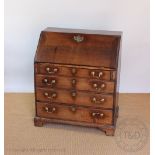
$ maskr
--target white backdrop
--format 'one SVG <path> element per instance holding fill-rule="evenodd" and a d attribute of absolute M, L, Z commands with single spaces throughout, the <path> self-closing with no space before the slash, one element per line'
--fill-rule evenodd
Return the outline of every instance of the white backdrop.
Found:
<path fill-rule="evenodd" d="M 80 29 L 94 29 L 123 31 L 122 56 L 121 81 L 120 86 L 120 92 L 149 92 L 149 4 L 148 0 L 5 0 L 5 92 L 33 92 L 33 60 L 39 36 L 41 30 L 47 27 L 82 28 Z"/>

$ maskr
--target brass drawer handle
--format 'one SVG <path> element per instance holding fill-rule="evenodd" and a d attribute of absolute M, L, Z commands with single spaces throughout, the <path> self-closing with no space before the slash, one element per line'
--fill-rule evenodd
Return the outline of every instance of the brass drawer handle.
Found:
<path fill-rule="evenodd" d="M 44 70 L 46 70 L 48 74 L 54 74 L 58 72 L 58 68 L 54 68 L 46 67 L 46 69 Z"/>
<path fill-rule="evenodd" d="M 96 77 L 97 78 L 101 78 L 103 76 L 103 72 L 102 71 L 96 72 L 98 71 L 91 71 L 90 75 L 95 78 Z"/>
<path fill-rule="evenodd" d="M 56 109 L 55 107 L 50 108 L 52 107 L 47 107 L 47 106 L 43 109 L 47 112 L 49 113 L 53 113 L 57 110 Z"/>
<path fill-rule="evenodd" d="M 93 88 L 98 89 L 98 84 L 97 83 L 93 83 Z"/>
<path fill-rule="evenodd" d="M 94 78 L 95 75 L 95 71 L 92 71 L 91 74 Z"/>
<path fill-rule="evenodd" d="M 93 97 L 92 99 L 92 103 L 97 104 L 102 104 L 106 101 L 105 100 L 104 98 L 98 100 L 96 97 Z"/>
<path fill-rule="evenodd" d="M 104 117 L 104 113 L 98 112 L 92 112 L 92 117 L 95 118 L 103 118 Z"/>
<path fill-rule="evenodd" d="M 55 99 L 57 96 L 58 95 L 54 92 L 50 94 L 48 92 L 44 92 L 44 96 L 48 98 L 49 99 Z"/>
<path fill-rule="evenodd" d="M 100 87 L 101 87 L 101 89 L 105 88 L 105 84 L 103 82 Z"/>
<path fill-rule="evenodd" d="M 49 81 L 46 77 L 44 80 L 43 78 L 43 83 L 47 84 L 45 85 L 50 85 L 52 87 L 56 84 L 56 80 L 54 79 L 50 80 L 52 81 L 50 83 Z"/>
<path fill-rule="evenodd" d="M 103 74 L 103 72 L 99 72 L 98 77 L 100 78 Z"/>
<path fill-rule="evenodd" d="M 84 39 L 84 37 L 79 35 L 75 35 L 77 36 L 74 36 L 73 40 L 74 38 L 74 42 L 75 41 L 78 43 L 83 41 Z"/>
<path fill-rule="evenodd" d="M 105 88 L 105 84 L 104 83 L 98 84 L 100 83 L 93 83 L 92 87 L 97 90 L 103 90 Z"/>

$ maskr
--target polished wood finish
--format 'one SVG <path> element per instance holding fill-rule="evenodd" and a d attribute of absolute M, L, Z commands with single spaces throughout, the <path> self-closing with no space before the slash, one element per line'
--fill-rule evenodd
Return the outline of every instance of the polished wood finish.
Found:
<path fill-rule="evenodd" d="M 83 90 L 87 91 L 91 91 L 109 93 L 113 93 L 114 89 L 114 82 L 112 81 L 107 81 L 92 79 L 81 78 L 69 77 L 60 77 L 44 75 L 36 75 L 36 80 L 37 86 L 41 87 L 52 88 L 57 88 L 70 89 L 74 89 L 76 86 L 76 90 L 80 90 L 83 91 Z M 95 83 L 98 86 L 94 87 Z M 52 83 L 52 80 L 56 82 Z M 103 86 L 105 87 L 101 88 L 103 84 Z"/>
<path fill-rule="evenodd" d="M 115 127 L 118 114 L 118 97 L 120 65 L 119 66 L 120 58 L 120 49 L 121 33 L 119 32 L 98 31 L 52 28 L 48 28 L 41 32 L 39 41 L 35 57 L 34 69 L 35 85 L 36 116 L 34 120 L 35 126 L 41 126 L 45 123 L 53 122 L 87 126 L 93 127 L 97 127 L 106 133 L 106 135 L 114 135 Z"/>
<path fill-rule="evenodd" d="M 113 107 L 113 95 L 103 94 L 96 94 L 92 92 L 88 93 L 89 92 L 84 92 L 72 90 L 68 91 L 69 90 L 58 89 L 54 90 L 56 89 L 42 88 L 37 88 L 36 92 L 37 98 L 38 101 L 52 103 L 50 102 L 61 103 L 72 105 L 72 104 L 75 105 L 87 106 L 98 107 L 106 109 L 112 109 Z M 56 93 L 56 97 L 53 97 L 52 99 L 52 94 L 55 93 Z M 72 96 L 73 93 L 76 93 L 76 97 Z M 45 94 L 49 93 L 48 94 L 48 95 Z"/>
<path fill-rule="evenodd" d="M 77 106 L 71 105 L 73 106 L 64 105 L 62 106 L 58 104 L 49 104 L 41 102 L 42 103 L 37 102 L 37 116 L 38 116 L 46 118 L 54 118 L 58 119 L 67 120 L 83 122 L 93 123 L 104 124 L 111 124 L 112 122 L 112 111 L 110 110 L 104 110 L 92 108 L 87 108 L 79 106 Z M 53 110 L 54 107 L 54 112 Z M 94 113 L 94 117 L 93 115 Z"/>
<path fill-rule="evenodd" d="M 68 64 L 75 65 L 92 66 L 101 67 L 101 66 L 109 68 L 117 68 L 117 62 L 115 58 L 117 57 L 118 49 L 117 51 L 117 46 L 119 43 L 120 39 L 120 35 L 110 35 L 88 34 L 81 34 L 74 32 L 76 33 L 68 33 L 50 32 L 45 30 L 41 32 L 39 43 L 35 59 L 36 62 L 46 62 L 60 64 Z M 78 36 L 77 35 L 84 37 L 83 41 L 79 43 L 74 40 L 74 36 Z M 67 56 L 65 56 L 66 54 L 67 52 Z"/>
<path fill-rule="evenodd" d="M 78 66 L 64 65 L 66 66 L 62 65 L 46 63 L 38 63 L 37 66 L 37 73 L 40 74 L 51 75 L 66 76 L 75 77 L 90 78 L 104 80 L 111 80 L 111 77 L 112 71 L 109 70 L 102 67 L 99 68 L 95 67 L 86 67 Z M 59 71 L 55 73 L 49 72 L 47 70 L 47 68 L 50 68 L 51 71 L 53 68 L 57 68 L 58 70 Z M 99 73 L 102 73 L 102 76 L 99 76 Z M 94 73 L 94 76 L 91 74 Z"/>

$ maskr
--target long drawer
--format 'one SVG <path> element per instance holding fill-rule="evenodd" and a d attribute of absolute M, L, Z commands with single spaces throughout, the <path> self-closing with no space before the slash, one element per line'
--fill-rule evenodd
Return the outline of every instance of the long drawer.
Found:
<path fill-rule="evenodd" d="M 37 116 L 43 117 L 46 118 L 55 118 L 57 119 L 68 120 L 82 122 L 96 123 L 101 124 L 112 124 L 112 111 L 110 110 L 105 110 L 89 108 L 79 107 L 69 106 L 65 105 L 51 104 L 39 102 L 37 102 Z"/>
<path fill-rule="evenodd" d="M 56 64 L 46 63 L 37 63 L 37 66 L 36 73 L 39 74 L 55 75 L 62 76 L 68 76 L 88 78 L 96 79 L 107 80 L 114 80 L 115 78 L 115 72 L 113 71 L 107 70 L 103 70 L 103 68 L 89 67 L 85 68 L 87 67 L 71 66 L 65 66 Z"/>
<path fill-rule="evenodd" d="M 91 79 L 82 78 L 68 77 L 58 76 L 60 77 L 55 76 L 43 75 L 38 74 L 37 76 L 36 74 L 36 86 L 38 87 L 55 88 L 72 89 L 80 90 L 91 91 L 100 92 L 109 93 L 113 93 L 114 91 L 114 82 L 112 81 L 107 81 Z"/>
<path fill-rule="evenodd" d="M 53 102 L 59 103 L 72 104 L 87 106 L 91 106 L 105 108 L 113 108 L 113 95 L 110 95 L 90 93 L 83 92 L 72 90 L 69 91 L 61 89 L 39 88 L 37 88 L 36 91 L 36 96 L 38 101 L 54 103 Z"/>

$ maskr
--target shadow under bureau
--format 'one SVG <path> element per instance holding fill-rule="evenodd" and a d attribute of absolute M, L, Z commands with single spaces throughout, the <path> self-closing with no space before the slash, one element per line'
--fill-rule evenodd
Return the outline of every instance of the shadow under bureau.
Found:
<path fill-rule="evenodd" d="M 34 64 L 35 95 L 36 114 L 34 121 L 35 126 L 43 126 L 44 123 L 61 123 L 99 128 L 107 134 L 105 135 L 114 135 L 118 113 L 118 98 L 120 63 L 120 52 L 121 32 L 97 31 L 89 30 L 53 28 L 47 28 L 41 32 L 39 41 L 35 57 Z"/>

